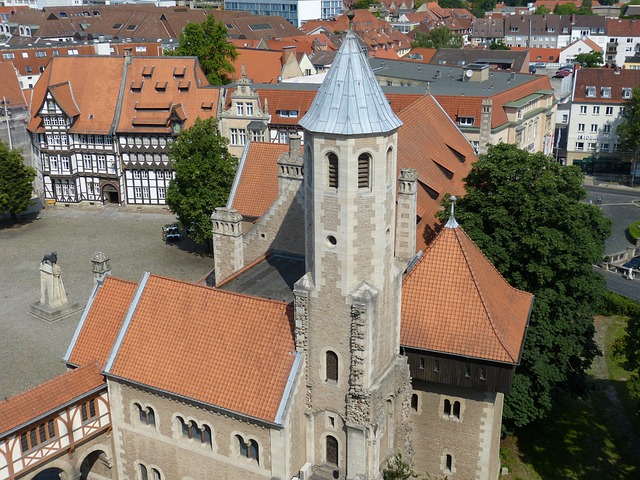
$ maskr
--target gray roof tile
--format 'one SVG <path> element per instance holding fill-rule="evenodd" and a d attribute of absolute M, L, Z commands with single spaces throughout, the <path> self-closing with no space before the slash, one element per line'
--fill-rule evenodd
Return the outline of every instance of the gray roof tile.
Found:
<path fill-rule="evenodd" d="M 337 55 L 308 112 L 300 121 L 300 125 L 311 132 L 343 135 L 388 133 L 396 129 L 403 124 L 391 109 L 379 85 L 354 33 L 349 31 Z"/>

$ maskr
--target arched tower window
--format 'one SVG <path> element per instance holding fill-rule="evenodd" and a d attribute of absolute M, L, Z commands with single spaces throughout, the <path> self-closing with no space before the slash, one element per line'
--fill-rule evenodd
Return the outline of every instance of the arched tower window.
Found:
<path fill-rule="evenodd" d="M 370 176 L 371 156 L 367 153 L 362 153 L 358 158 L 358 189 L 370 189 Z"/>
<path fill-rule="evenodd" d="M 139 476 L 140 480 L 148 480 L 148 472 L 146 466 L 142 464 L 139 464 Z"/>
<path fill-rule="evenodd" d="M 328 179 L 328 184 L 327 182 L 329 188 L 338 188 L 338 159 L 337 155 L 333 153 L 329 153 L 327 157 Z"/>
<path fill-rule="evenodd" d="M 411 409 L 416 412 L 418 411 L 418 400 L 419 402 L 418 395 L 416 394 L 412 394 L 411 399 Z"/>
<path fill-rule="evenodd" d="M 338 358 L 336 353 L 332 351 L 326 351 L 326 380 L 330 380 L 336 382 L 338 381 Z"/>
<path fill-rule="evenodd" d="M 393 167 L 393 149 L 390 147 L 387 151 L 387 186 L 390 186 L 394 182 L 395 170 Z"/>
<path fill-rule="evenodd" d="M 326 462 L 333 465 L 338 465 L 338 442 L 336 438 L 330 435 L 326 437 Z"/>

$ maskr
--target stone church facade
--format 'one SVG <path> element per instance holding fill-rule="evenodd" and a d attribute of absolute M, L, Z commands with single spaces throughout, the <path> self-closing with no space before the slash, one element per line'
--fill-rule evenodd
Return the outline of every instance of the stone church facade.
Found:
<path fill-rule="evenodd" d="M 95 287 L 64 360 L 71 370 L 96 363 L 106 382 L 111 427 L 101 434 L 101 448 L 109 444 L 99 471 L 63 471 L 67 478 L 156 479 L 379 479 L 393 454 L 400 453 L 420 473 L 436 478 L 496 479 L 499 472 L 499 439 L 503 400 L 520 358 L 533 297 L 510 287 L 454 220 L 453 212 L 447 225 L 421 256 L 415 253 L 416 174 L 403 169 L 397 193 L 398 119 L 390 108 L 353 33 L 349 32 L 319 93 L 300 124 L 304 129 L 304 150 L 297 135 L 290 138 L 291 149 L 278 159 L 278 200 L 245 232 L 242 216 L 232 209 L 219 207 L 213 215 L 215 288 L 145 274 L 138 284 L 110 277 Z M 15 436 L 30 426 L 25 422 L 4 430 Z M 45 463 L 31 471 L 31 479 L 49 467 Z M 9 460 L 0 455 L 0 473 Z"/>

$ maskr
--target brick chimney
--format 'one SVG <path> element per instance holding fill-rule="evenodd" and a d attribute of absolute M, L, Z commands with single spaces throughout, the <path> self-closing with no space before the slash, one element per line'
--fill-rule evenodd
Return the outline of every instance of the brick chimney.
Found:
<path fill-rule="evenodd" d="M 292 55 L 294 59 L 297 63 L 297 47 L 295 46 L 287 46 L 282 48 L 282 65 L 285 66 L 289 59 Z"/>

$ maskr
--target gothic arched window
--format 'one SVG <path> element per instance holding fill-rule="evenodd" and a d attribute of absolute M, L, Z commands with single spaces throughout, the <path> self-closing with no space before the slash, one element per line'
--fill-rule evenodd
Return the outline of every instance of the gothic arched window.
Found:
<path fill-rule="evenodd" d="M 370 176 L 371 160 L 371 156 L 367 153 L 362 153 L 358 158 L 358 189 L 370 189 Z"/>
<path fill-rule="evenodd" d="M 338 357 L 336 353 L 332 351 L 326 351 L 326 380 L 338 382 Z"/>

